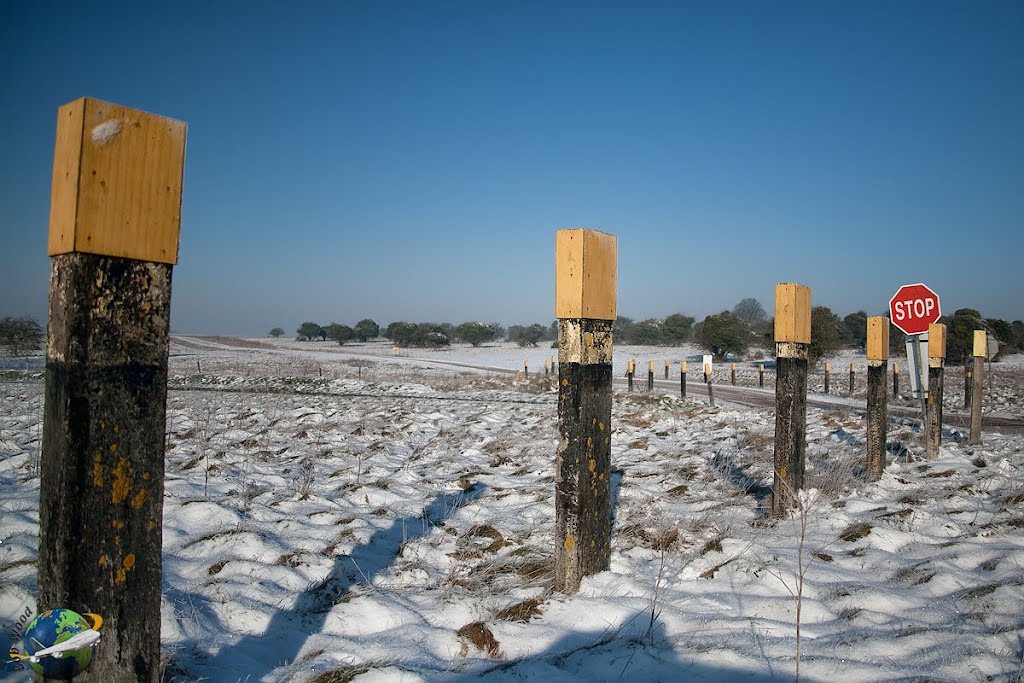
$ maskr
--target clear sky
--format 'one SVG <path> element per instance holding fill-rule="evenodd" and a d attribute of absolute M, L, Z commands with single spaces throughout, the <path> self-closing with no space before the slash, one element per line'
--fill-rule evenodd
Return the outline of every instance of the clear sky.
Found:
<path fill-rule="evenodd" d="M 638 319 L 681 312 L 701 318 L 754 296 L 770 311 L 776 281 L 801 282 L 836 313 L 883 313 L 899 284 L 922 281 L 939 291 L 944 312 L 971 306 L 987 317 L 1024 319 L 1024 2 L 743 2 L 130 2 L 4 1 L 0 7 L 0 314 L 45 317 L 49 269 L 46 246 L 56 109 L 83 94 L 185 120 L 189 125 L 179 260 L 174 272 L 172 330 L 185 333 L 262 334 L 276 325 L 292 331 L 303 321 L 354 323 L 359 320 L 548 322 L 553 318 L 554 232 L 562 227 L 597 227 L 619 236 L 619 313 Z"/>

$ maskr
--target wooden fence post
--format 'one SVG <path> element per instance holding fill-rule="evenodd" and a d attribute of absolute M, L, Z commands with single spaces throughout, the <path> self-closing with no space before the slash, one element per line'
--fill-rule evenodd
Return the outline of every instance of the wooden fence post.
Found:
<path fill-rule="evenodd" d="M 611 513 L 611 487 L 612 330 L 615 317 L 617 238 L 610 234 L 584 229 L 558 230 L 556 237 L 556 316 L 559 322 L 559 440 L 556 457 L 555 492 L 556 522 L 555 589 L 565 593 L 575 593 L 583 577 L 608 569 L 610 560 Z"/>
<path fill-rule="evenodd" d="M 635 361 L 629 360 L 627 363 L 627 375 L 628 391 L 632 392 L 634 388 L 634 383 Z"/>
<path fill-rule="evenodd" d="M 681 398 L 685 399 L 687 395 L 687 362 L 682 360 L 680 368 L 680 376 Z"/>
<path fill-rule="evenodd" d="M 899 372 L 900 372 L 898 363 L 894 363 L 893 368 L 893 376 L 892 380 L 893 384 L 893 398 L 898 400 L 899 396 Z"/>
<path fill-rule="evenodd" d="M 647 390 L 649 392 L 653 391 L 654 385 L 654 363 L 652 359 L 649 363 L 648 371 Z"/>
<path fill-rule="evenodd" d="M 886 385 L 889 350 L 889 318 L 882 316 L 867 317 L 866 351 L 867 359 L 867 392 L 866 403 L 867 407 L 866 424 L 867 457 L 866 470 L 869 481 L 878 481 L 884 472 L 886 457 L 887 429 L 888 425 Z"/>
<path fill-rule="evenodd" d="M 854 392 L 855 386 L 855 381 L 856 367 L 854 363 L 851 363 L 849 369 L 849 395 L 852 396 Z"/>
<path fill-rule="evenodd" d="M 665 359 L 664 364 L 664 379 L 667 380 L 669 379 L 670 365 L 670 361 Z"/>
<path fill-rule="evenodd" d="M 973 340 L 973 370 L 972 377 L 970 434 L 968 444 L 977 445 L 981 443 L 981 427 L 984 371 L 984 364 L 987 353 L 987 334 L 985 330 L 975 330 Z"/>
<path fill-rule="evenodd" d="M 704 364 L 704 375 L 708 393 L 709 401 L 709 405 L 715 408 L 715 404 L 713 390 L 713 384 L 712 369 L 709 364 Z"/>
<path fill-rule="evenodd" d="M 929 459 L 937 459 L 941 442 L 943 390 L 944 378 L 944 364 L 946 352 L 946 326 L 941 324 L 931 324 L 928 330 L 928 391 L 926 421 L 926 454 Z"/>
<path fill-rule="evenodd" d="M 760 388 L 763 388 L 764 384 L 764 365 L 762 362 L 758 367 L 759 378 L 758 379 Z"/>
<path fill-rule="evenodd" d="M 792 507 L 796 494 L 804 485 L 806 447 L 806 403 L 809 344 L 811 340 L 811 291 L 807 286 L 791 283 L 781 283 L 776 286 L 775 299 L 776 385 L 776 419 L 772 513 L 779 517 Z"/>
<path fill-rule="evenodd" d="M 732 362 L 731 367 L 731 385 L 734 386 L 736 385 L 736 364 Z"/>
<path fill-rule="evenodd" d="M 41 458 L 38 610 L 62 607 L 103 616 L 102 645 L 94 650 L 88 676 L 91 681 L 160 681 L 161 574 L 162 524 L 171 273 L 177 260 L 186 129 L 182 122 L 89 98 L 82 98 L 59 107 L 55 147 L 48 247 L 51 263 L 46 380 Z"/>
<path fill-rule="evenodd" d="M 972 370 L 973 359 L 965 361 L 965 369 L 964 373 L 965 377 L 964 402 L 964 408 L 968 410 L 971 406 L 973 379 L 973 368 Z"/>
<path fill-rule="evenodd" d="M 826 361 L 824 364 L 824 392 L 826 395 L 829 394 L 830 386 L 830 364 Z"/>
<path fill-rule="evenodd" d="M 524 378 L 528 378 L 529 371 L 528 368 L 528 360 L 524 360 L 523 364 L 524 370 Z"/>
<path fill-rule="evenodd" d="M 549 362 L 545 359 L 544 366 L 544 373 L 546 376 L 549 375 L 550 371 L 549 366 Z"/>
<path fill-rule="evenodd" d="M 550 361 L 552 374 L 557 374 L 557 363 L 556 356 L 552 356 Z"/>

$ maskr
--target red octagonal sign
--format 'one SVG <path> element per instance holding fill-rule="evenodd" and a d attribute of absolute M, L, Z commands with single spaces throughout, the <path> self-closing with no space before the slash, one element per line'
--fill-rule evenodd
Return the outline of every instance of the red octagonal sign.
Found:
<path fill-rule="evenodd" d="M 938 321 L 941 316 L 939 300 L 939 296 L 923 283 L 902 285 L 891 299 L 889 305 L 891 323 L 908 335 L 914 335 L 926 333 L 930 325 Z"/>

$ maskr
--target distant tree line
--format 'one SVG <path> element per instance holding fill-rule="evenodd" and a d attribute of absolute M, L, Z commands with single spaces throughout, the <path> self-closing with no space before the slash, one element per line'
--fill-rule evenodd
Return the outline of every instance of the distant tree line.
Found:
<path fill-rule="evenodd" d="M 770 351 L 774 343 L 774 321 L 755 298 L 744 298 L 730 310 L 707 316 L 701 321 L 682 313 L 674 313 L 663 319 L 653 318 L 637 322 L 621 315 L 613 322 L 614 343 L 628 345 L 676 346 L 688 342 L 698 343 L 718 358 L 744 356 L 752 347 Z M 398 321 L 381 328 L 373 319 L 363 319 L 353 327 L 332 322 L 326 327 L 314 322 L 303 322 L 296 331 L 298 341 L 331 340 L 341 344 L 351 341 L 363 342 L 383 336 L 397 346 L 434 348 L 447 346 L 454 342 L 468 343 L 475 347 L 503 339 L 527 347 L 557 342 L 558 322 L 510 325 L 507 329 L 498 323 L 466 322 L 460 324 Z M 977 329 L 988 330 L 1005 348 L 1024 351 L 1024 322 L 985 318 L 975 309 L 963 308 L 939 321 L 947 325 L 947 362 L 964 362 L 973 353 L 973 332 Z M 843 348 L 863 349 L 866 343 L 867 312 L 861 310 L 841 318 L 826 306 L 814 306 L 811 312 L 811 339 L 809 354 L 812 363 Z M 901 356 L 905 351 L 905 334 L 890 326 L 890 353 Z M 269 332 L 272 337 L 284 336 L 284 328 L 276 327 Z M 11 348 L 11 344 L 0 335 L 0 344 Z M 2 321 L 10 327 L 14 319 L 6 318 Z"/>

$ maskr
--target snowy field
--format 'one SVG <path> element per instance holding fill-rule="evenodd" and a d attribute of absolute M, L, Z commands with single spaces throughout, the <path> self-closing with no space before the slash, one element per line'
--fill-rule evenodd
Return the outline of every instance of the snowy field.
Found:
<path fill-rule="evenodd" d="M 779 521 L 762 514 L 770 488 L 774 415 L 768 411 L 692 397 L 616 389 L 613 413 L 614 520 L 611 569 L 585 580 L 578 595 L 551 592 L 554 533 L 553 478 L 557 429 L 555 384 L 542 370 L 556 350 L 511 347 L 404 350 L 396 357 L 389 346 L 183 338 L 172 344 L 164 519 L 163 641 L 167 681 L 625 681 L 748 681 L 793 680 L 838 681 L 1018 681 L 1024 663 L 1024 435 L 987 432 L 981 446 L 968 447 L 950 427 L 937 460 L 923 460 L 923 438 L 911 422 L 894 420 L 889 427 L 890 460 L 880 483 L 864 481 L 865 421 L 858 412 L 808 410 L 808 485 L 802 509 Z M 38 370 L 0 372 L 0 646 L 7 647 L 10 625 L 34 601 L 43 384 Z M 1019 355 L 992 365 L 989 413 L 1024 415 L 1024 366 Z M 635 357 L 644 380 L 649 359 L 660 379 L 666 359 L 677 382 L 680 361 L 699 357 L 700 349 L 617 348 L 615 376 Z M 853 398 L 864 395 L 864 357 L 850 354 L 831 359 L 833 392 L 847 396 L 849 362 L 860 365 Z M 946 399 L 949 408 L 963 408 L 962 369 L 949 368 Z M 757 368 L 748 360 L 737 364 L 738 385 L 757 386 Z M 729 383 L 728 366 L 717 365 L 715 382 Z M 689 381 L 699 382 L 700 363 L 690 363 Z M 5 671 L 8 680 L 27 680 L 24 672 Z M 821 392 L 820 371 L 811 378 L 811 390 Z"/>

